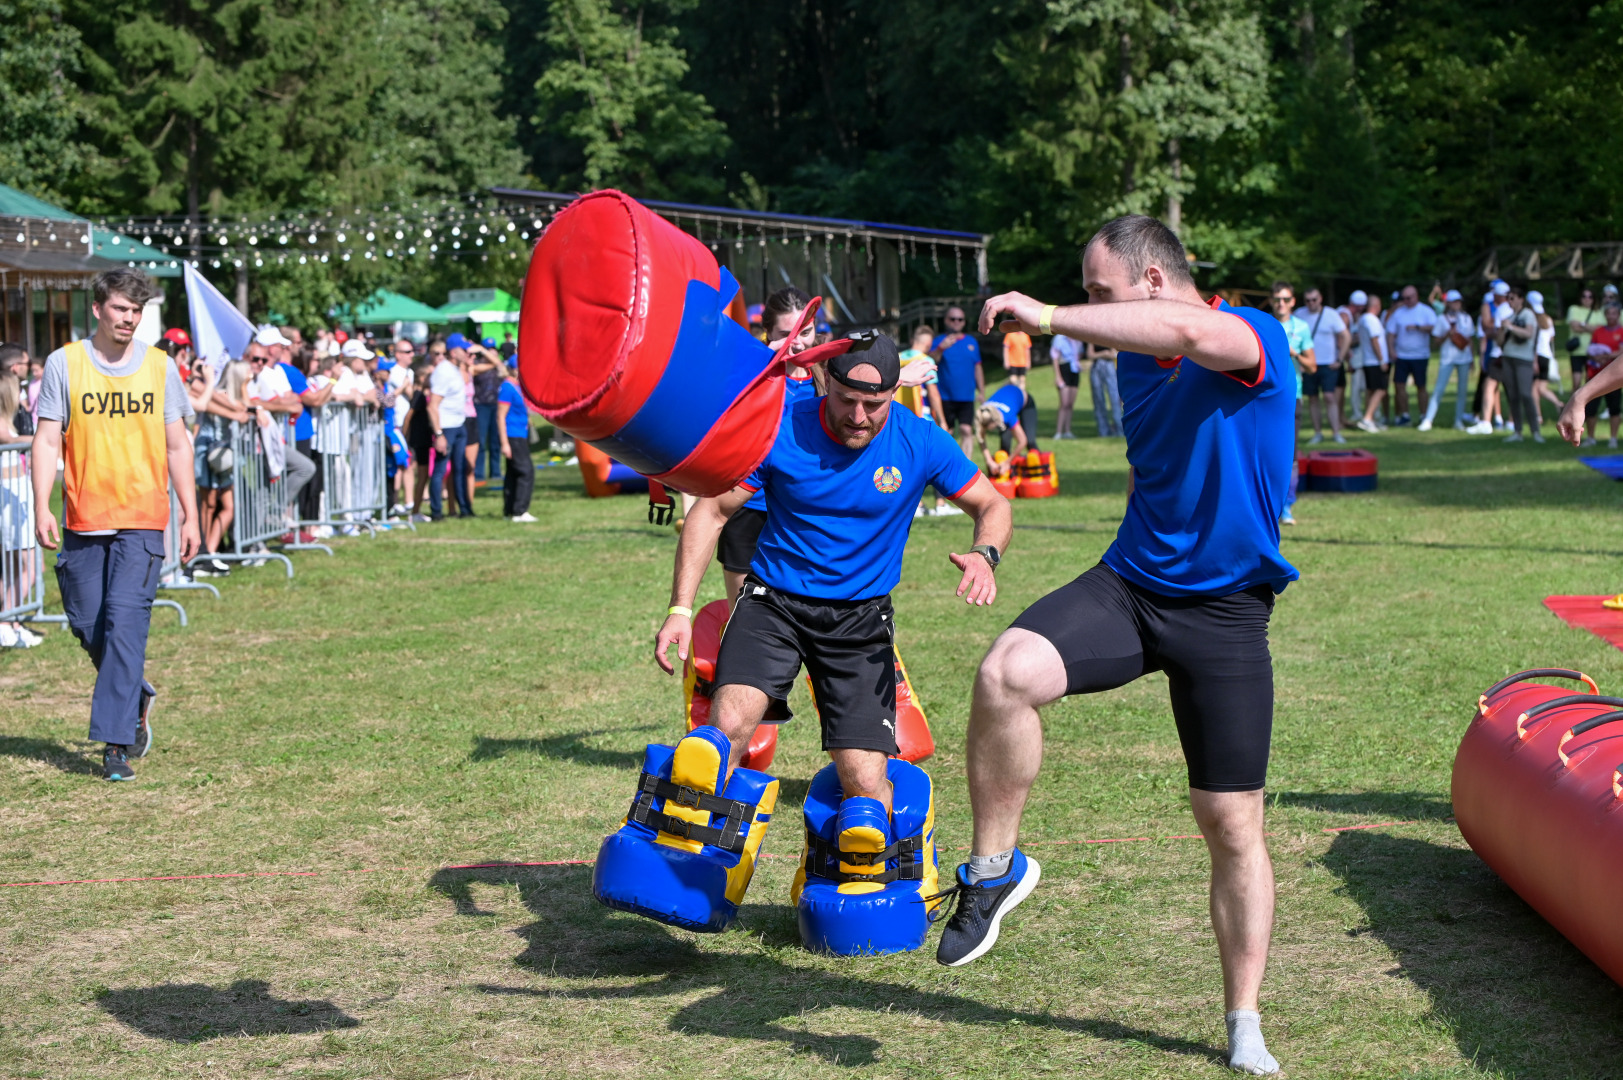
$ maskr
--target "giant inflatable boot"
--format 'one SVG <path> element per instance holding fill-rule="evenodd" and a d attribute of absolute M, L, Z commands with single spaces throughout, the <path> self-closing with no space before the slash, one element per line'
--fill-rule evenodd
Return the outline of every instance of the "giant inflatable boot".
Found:
<path fill-rule="evenodd" d="M 715 672 L 721 637 L 729 617 L 729 606 L 727 600 L 718 600 L 705 605 L 694 618 L 688 658 L 684 665 L 683 686 L 688 729 L 692 730 L 709 723 L 714 686 Z M 773 761 L 778 740 L 778 725 L 764 722 L 758 725 L 739 764 L 744 768 L 761 771 L 769 769 Z"/>
<path fill-rule="evenodd" d="M 1460 832 L 1478 856 L 1530 905 L 1619 984 L 1623 984 L 1623 804 L 1623 697 L 1600 695 L 1592 678 L 1573 669 L 1549 668 L 1524 671 L 1500 681 L 1482 695 L 1457 752 L 1452 775 L 1452 804 Z M 1548 684 L 1547 678 L 1579 681 L 1582 690 Z"/>
<path fill-rule="evenodd" d="M 761 772 L 739 767 L 726 779 L 730 742 L 719 729 L 705 725 L 685 736 L 676 746 L 648 745 L 634 800 L 621 828 L 602 842 L 593 872 L 593 895 L 603 904 L 697 932 L 721 932 L 732 924 L 749 885 L 778 794 L 778 779 Z"/>
<path fill-rule="evenodd" d="M 933 785 L 925 771 L 902 759 L 888 759 L 888 776 L 894 787 L 892 813 L 888 818 L 881 802 L 865 797 L 845 798 L 833 763 L 826 766 L 815 775 L 804 803 L 806 844 L 792 889 L 802 941 L 812 951 L 845 955 L 890 953 L 917 949 L 923 944 L 936 904 L 938 870 L 933 831 Z"/>

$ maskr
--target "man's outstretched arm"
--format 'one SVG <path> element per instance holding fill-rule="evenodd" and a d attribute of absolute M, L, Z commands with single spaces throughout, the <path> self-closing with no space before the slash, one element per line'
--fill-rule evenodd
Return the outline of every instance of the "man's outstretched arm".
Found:
<path fill-rule="evenodd" d="M 677 548 L 670 603 L 673 608 L 692 608 L 701 581 L 715 551 L 722 528 L 734 512 L 745 504 L 754 493 L 748 488 L 737 487 L 721 497 L 697 499 L 686 514 Z M 672 611 L 667 616 L 656 638 L 655 662 L 668 674 L 674 674 L 675 667 L 666 654 L 673 643 L 677 646 L 678 660 L 685 661 L 689 654 L 692 632 L 692 617 Z"/>
<path fill-rule="evenodd" d="M 1012 539 L 1012 509 L 1008 500 L 998 492 L 984 474 L 979 474 L 970 487 L 951 501 L 970 516 L 974 525 L 973 546 L 989 545 L 997 549 L 1000 556 L 1005 553 Z M 997 591 L 995 577 L 990 562 L 979 553 L 972 550 L 967 554 L 949 553 L 949 560 L 964 573 L 955 594 L 963 597 L 968 605 L 983 606 L 993 604 Z"/>
<path fill-rule="evenodd" d="M 1203 305 L 1171 299 L 1153 299 L 1057 307 L 1049 319 L 1051 332 L 1110 348 L 1169 358 L 1183 356 L 1208 369 L 1219 371 L 1242 371 L 1257 367 L 1263 359 L 1259 339 L 1249 324 L 1234 314 L 1216 311 Z M 990 333 L 1001 312 L 1014 317 L 1000 323 L 1005 332 L 1021 329 L 1029 333 L 1046 333 L 1041 324 L 1044 305 L 1022 293 L 1010 292 L 989 299 L 983 309 L 980 322 L 981 333 Z"/>

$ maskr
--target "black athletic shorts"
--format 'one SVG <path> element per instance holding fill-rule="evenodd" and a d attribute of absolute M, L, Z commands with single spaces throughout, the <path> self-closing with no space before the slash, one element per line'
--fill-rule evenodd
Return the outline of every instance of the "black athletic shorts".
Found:
<path fill-rule="evenodd" d="M 974 426 L 976 406 L 975 401 L 952 401 L 943 399 L 942 404 L 944 416 L 949 431 L 959 425 Z"/>
<path fill-rule="evenodd" d="M 1412 378 L 1416 387 L 1423 392 L 1427 387 L 1429 359 L 1411 359 L 1397 358 L 1394 363 L 1393 374 L 1395 387 L 1403 387 Z"/>
<path fill-rule="evenodd" d="M 1267 584 L 1222 597 L 1168 597 L 1150 592 L 1126 581 L 1102 563 L 1028 607 L 1012 625 L 1043 636 L 1055 646 L 1066 665 L 1068 695 L 1114 689 L 1157 669 L 1167 673 L 1173 714 L 1186 761 L 1189 787 L 1219 792 L 1259 790 L 1264 787 L 1270 747 L 1274 691 L 1267 629 L 1275 598 Z"/>
<path fill-rule="evenodd" d="M 1060 376 L 1064 385 L 1073 388 L 1079 387 L 1081 373 L 1079 368 L 1074 369 L 1067 363 L 1060 360 L 1059 365 Z"/>
<path fill-rule="evenodd" d="M 895 732 L 896 695 L 892 605 L 888 596 L 856 601 L 834 601 L 774 591 L 752 575 L 746 578 L 723 636 L 717 662 L 715 685 L 743 684 L 764 691 L 775 705 L 767 714 L 790 718 L 787 699 L 802 665 L 807 669 L 820 717 L 823 749 L 860 748 L 895 755 L 898 751 Z"/>
<path fill-rule="evenodd" d="M 1365 392 L 1383 391 L 1388 389 L 1389 371 L 1377 365 L 1362 367 Z"/>
<path fill-rule="evenodd" d="M 1307 397 L 1318 397 L 1322 393 L 1335 393 L 1340 389 L 1342 372 L 1339 367 L 1332 365 L 1319 365 L 1312 374 L 1303 374 L 1303 386 Z"/>
<path fill-rule="evenodd" d="M 726 571 L 737 573 L 747 573 L 754 558 L 759 537 L 767 518 L 766 511 L 744 507 L 736 510 L 723 527 L 718 545 L 717 557 Z"/>
<path fill-rule="evenodd" d="M 1618 389 L 1607 393 L 1586 403 L 1585 410 L 1586 419 L 1594 419 L 1598 418 L 1602 401 L 1607 407 L 1612 418 L 1623 416 L 1623 389 Z"/>
<path fill-rule="evenodd" d="M 1028 449 L 1040 449 L 1037 439 L 1038 417 L 1034 400 L 1029 394 L 1018 416 L 1018 423 L 1027 438 Z M 1000 434 L 1000 448 L 1006 452 L 1012 452 L 1014 441 L 1013 429 L 1006 427 Z"/>

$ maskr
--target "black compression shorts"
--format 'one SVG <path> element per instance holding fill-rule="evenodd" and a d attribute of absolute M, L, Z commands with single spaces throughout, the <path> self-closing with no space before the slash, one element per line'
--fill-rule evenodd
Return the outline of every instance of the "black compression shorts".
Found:
<path fill-rule="evenodd" d="M 744 507 L 735 511 L 723 527 L 717 549 L 717 557 L 726 571 L 740 574 L 748 572 L 756 551 L 759 537 L 767 518 L 766 511 Z"/>
<path fill-rule="evenodd" d="M 1274 603 L 1273 589 L 1266 585 L 1221 597 L 1166 597 L 1127 582 L 1102 563 L 1030 606 L 1012 625 L 1043 636 L 1056 647 L 1067 668 L 1067 695 L 1112 690 L 1157 669 L 1167 673 L 1173 714 L 1186 761 L 1190 788 L 1220 792 L 1257 790 L 1264 787 L 1270 747 L 1273 703 L 1273 679 L 1267 629 Z"/>
<path fill-rule="evenodd" d="M 953 401 L 943 399 L 942 404 L 944 417 L 950 433 L 957 425 L 973 426 L 975 419 L 976 405 L 975 401 Z"/>
<path fill-rule="evenodd" d="M 768 716 L 790 717 L 786 702 L 802 664 L 806 667 L 820 717 L 823 749 L 866 749 L 894 755 L 898 752 L 895 734 L 896 695 L 892 605 L 888 596 L 858 601 L 832 601 L 777 592 L 751 576 L 746 578 L 725 631 L 717 660 L 715 686 L 738 684 L 759 688 L 772 702 Z"/>

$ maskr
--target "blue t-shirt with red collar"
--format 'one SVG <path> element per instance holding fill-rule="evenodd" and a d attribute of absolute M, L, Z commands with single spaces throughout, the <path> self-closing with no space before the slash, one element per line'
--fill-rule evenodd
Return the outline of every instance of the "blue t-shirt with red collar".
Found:
<path fill-rule="evenodd" d="M 1119 352 L 1117 379 L 1123 406 L 1123 425 L 1134 483 L 1124 520 L 1103 561 L 1123 578 L 1151 592 L 1169 596 L 1222 596 L 1264 584 L 1279 592 L 1300 575 L 1281 555 L 1279 518 L 1288 493 L 1295 454 L 1295 377 L 1285 332 L 1275 317 L 1259 309 L 1233 308 L 1214 297 L 1211 307 L 1244 320 L 1258 340 L 1258 368 L 1234 373 L 1212 371 L 1182 357 L 1166 361 L 1143 354 Z"/>
<path fill-rule="evenodd" d="M 899 582 L 904 550 L 916 507 L 927 484 L 947 498 L 957 498 L 975 482 L 980 472 L 948 433 L 904 408 L 890 407 L 885 424 L 864 449 L 851 450 L 831 436 L 822 416 L 827 398 L 798 401 L 786 411 L 780 432 L 766 459 L 740 486 L 765 493 L 768 511 L 750 571 L 769 587 L 796 595 L 832 600 L 866 600 L 888 594 Z"/>
<path fill-rule="evenodd" d="M 808 371 L 802 378 L 792 374 L 786 379 L 784 408 L 786 412 L 795 403 L 816 398 L 816 384 Z M 765 494 L 758 490 L 746 503 L 744 508 L 763 512 L 767 510 Z"/>
<path fill-rule="evenodd" d="M 973 401 L 976 395 L 975 367 L 981 360 L 978 342 L 972 335 L 962 334 L 952 345 L 941 348 L 948 335 L 938 335 L 932 344 L 932 350 L 941 349 L 937 371 L 939 391 L 944 401 Z"/>

